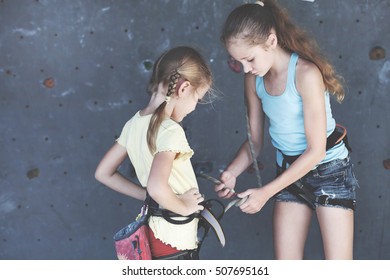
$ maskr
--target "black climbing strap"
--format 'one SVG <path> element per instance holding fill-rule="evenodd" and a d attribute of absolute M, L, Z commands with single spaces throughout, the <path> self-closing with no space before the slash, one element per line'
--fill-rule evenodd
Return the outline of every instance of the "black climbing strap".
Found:
<path fill-rule="evenodd" d="M 286 188 L 286 190 L 298 197 L 302 201 L 311 208 L 315 210 L 315 204 L 323 205 L 342 206 L 350 209 L 355 210 L 356 204 L 356 200 L 344 199 L 335 199 L 328 196 L 324 195 L 317 197 L 312 193 L 312 189 L 307 183 L 303 185 L 300 179 Z M 352 150 L 348 143 L 347 132 L 346 128 L 338 124 L 337 124 L 333 132 L 328 136 L 327 140 L 326 151 L 339 144 L 342 140 L 350 153 Z M 279 150 L 283 157 L 282 166 L 282 172 L 287 169 L 287 164 L 291 165 L 300 155 L 288 156 L 284 154 Z"/>
<path fill-rule="evenodd" d="M 339 206 L 343 206 L 350 209 L 355 210 L 356 204 L 356 200 L 352 199 L 340 199 L 330 198 L 330 197 L 326 195 L 322 195 L 322 196 L 316 198 L 316 202 L 321 205 L 326 206 L 326 205 Z"/>
<path fill-rule="evenodd" d="M 307 183 L 303 184 L 301 180 L 298 180 L 285 189 L 297 197 L 309 207 L 314 210 L 315 210 L 317 204 L 324 206 L 328 205 L 337 206 L 342 206 L 350 209 L 355 210 L 356 204 L 356 200 L 346 199 L 336 199 L 331 197 L 327 195 L 322 195 L 317 197 L 312 193 L 313 187 Z"/>
<path fill-rule="evenodd" d="M 326 150 L 327 151 L 329 150 L 343 141 L 345 145 L 349 152 L 353 152 L 348 142 L 347 131 L 345 127 L 339 124 L 336 124 L 336 126 L 333 132 L 327 137 Z M 287 168 L 287 163 L 291 165 L 300 155 L 294 155 L 290 156 L 284 154 L 279 150 L 283 157 L 283 161 L 282 166 L 283 169 Z"/>
<path fill-rule="evenodd" d="M 187 252 L 194 256 L 196 255 L 193 251 L 199 252 L 202 244 L 210 229 L 213 229 L 216 235 L 222 246 L 226 245 L 225 244 L 225 236 L 222 228 L 219 222 L 223 216 L 225 208 L 223 204 L 219 200 L 213 199 L 206 200 L 201 203 L 200 204 L 205 208 L 200 212 L 195 213 L 188 216 L 183 216 L 166 209 L 161 209 L 156 201 L 152 199 L 147 192 L 147 199 L 149 207 L 149 214 L 152 216 L 162 217 L 163 218 L 170 223 L 180 225 L 186 224 L 190 222 L 195 218 L 199 218 L 198 225 L 198 246 L 196 250 L 192 250 Z M 216 203 L 220 206 L 222 210 L 217 215 L 215 208 Z M 175 219 L 173 218 L 185 218 L 183 219 Z M 176 254 L 173 258 L 177 258 Z"/>

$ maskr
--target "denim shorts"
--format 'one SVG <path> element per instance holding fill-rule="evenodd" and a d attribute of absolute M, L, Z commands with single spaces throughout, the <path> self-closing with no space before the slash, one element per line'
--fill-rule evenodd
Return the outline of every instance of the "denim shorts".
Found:
<path fill-rule="evenodd" d="M 336 159 L 326 163 L 321 164 L 300 179 L 301 183 L 310 187 L 311 192 L 313 193 L 315 197 L 326 195 L 330 198 L 337 199 L 356 200 L 356 188 L 359 187 L 357 180 L 352 169 L 353 165 L 350 161 L 350 157 L 348 156 L 344 159 Z M 295 195 L 286 190 L 282 190 L 274 196 L 276 201 L 305 203 Z M 282 168 L 277 165 L 277 175 L 282 174 Z M 347 207 L 336 205 L 325 205 L 331 207 L 340 207 L 345 208 Z M 319 204 L 315 202 L 315 207 L 319 207 Z"/>

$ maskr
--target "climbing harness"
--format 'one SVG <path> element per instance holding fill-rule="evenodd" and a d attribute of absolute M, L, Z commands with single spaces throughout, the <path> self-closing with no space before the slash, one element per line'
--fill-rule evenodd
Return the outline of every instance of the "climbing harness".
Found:
<path fill-rule="evenodd" d="M 347 131 L 345 127 L 339 124 L 336 124 L 336 126 L 333 132 L 327 137 L 326 150 L 327 151 L 343 141 L 345 145 L 349 152 L 353 152 L 348 142 Z M 287 167 L 287 162 L 290 166 L 300 155 L 289 156 L 284 154 L 279 150 L 283 157 L 282 168 L 284 171 Z"/>
<path fill-rule="evenodd" d="M 223 204 L 219 201 L 215 199 L 209 199 L 199 203 L 205 208 L 201 211 L 187 216 L 183 216 L 166 209 L 161 209 L 158 203 L 151 198 L 149 194 L 147 194 L 147 199 L 149 202 L 149 215 L 163 218 L 170 223 L 175 224 L 186 224 L 197 218 L 199 219 L 198 224 L 198 244 L 197 249 L 191 250 L 184 250 L 174 254 L 157 258 L 160 260 L 176 258 L 189 259 L 198 259 L 201 246 L 210 229 L 213 229 L 222 247 L 224 247 L 226 243 L 224 232 L 219 222 L 225 212 Z M 215 208 L 215 203 L 219 204 L 222 209 L 221 213 L 217 216 Z"/>
<path fill-rule="evenodd" d="M 323 195 L 316 197 L 311 191 L 313 188 L 307 183 L 303 184 L 301 179 L 292 184 L 286 188 L 286 190 L 298 197 L 310 207 L 314 210 L 317 204 L 324 206 L 328 205 L 337 206 L 342 206 L 350 209 L 355 210 L 356 204 L 356 200 L 344 199 L 336 199 L 331 197 L 327 195 Z M 348 143 L 347 132 L 346 128 L 340 124 L 336 124 L 336 126 L 333 132 L 327 138 L 326 151 L 332 148 L 343 141 L 345 145 L 349 152 L 352 152 L 352 150 Z M 290 156 L 285 155 L 279 150 L 283 157 L 282 167 L 282 172 L 287 169 L 287 164 L 291 165 L 300 155 Z"/>
<path fill-rule="evenodd" d="M 356 205 L 356 200 L 340 199 L 335 199 L 328 196 L 324 195 L 317 197 L 313 194 L 309 185 L 307 184 L 302 184 L 302 180 L 298 180 L 286 188 L 286 190 L 295 195 L 308 205 L 308 206 L 314 210 L 316 203 L 324 206 L 326 205 L 341 206 L 349 208 L 354 210 Z M 327 151 L 343 141 L 345 145 L 349 152 L 353 152 L 348 142 L 347 129 L 343 126 L 337 123 L 334 130 L 327 138 L 326 149 Z M 257 162 L 255 156 L 251 134 L 247 102 L 247 98 L 245 98 L 246 115 L 247 131 L 247 135 L 251 154 L 253 162 L 253 165 L 255 169 L 259 187 L 262 186 L 260 174 Z M 282 171 L 286 170 L 287 166 L 287 163 L 291 165 L 300 155 L 290 156 L 285 155 L 279 150 L 283 157 Z"/>

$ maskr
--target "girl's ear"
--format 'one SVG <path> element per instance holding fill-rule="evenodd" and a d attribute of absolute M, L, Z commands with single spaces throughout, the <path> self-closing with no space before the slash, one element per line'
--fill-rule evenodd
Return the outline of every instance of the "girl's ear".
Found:
<path fill-rule="evenodd" d="M 186 89 L 188 89 L 191 85 L 189 81 L 185 81 L 181 83 L 177 91 L 177 95 L 180 97 L 182 96 Z"/>
<path fill-rule="evenodd" d="M 275 33 L 270 33 L 270 35 L 268 37 L 267 41 L 267 45 L 272 48 L 275 48 L 277 44 L 278 40 L 277 41 L 277 37 Z"/>

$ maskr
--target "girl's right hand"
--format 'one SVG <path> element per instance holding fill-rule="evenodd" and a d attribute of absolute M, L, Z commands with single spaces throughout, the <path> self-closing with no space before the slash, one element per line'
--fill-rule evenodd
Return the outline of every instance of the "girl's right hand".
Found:
<path fill-rule="evenodd" d="M 230 171 L 226 170 L 221 174 L 220 178 L 220 182 L 221 180 L 222 184 L 215 185 L 214 189 L 217 193 L 219 197 L 229 199 L 227 198 L 231 198 L 235 193 L 234 188 L 236 184 L 236 178 Z"/>
<path fill-rule="evenodd" d="M 199 193 L 199 189 L 195 188 L 191 188 L 191 189 L 184 193 L 178 196 L 184 203 L 186 205 L 187 211 L 189 213 L 186 213 L 182 216 L 187 216 L 199 211 L 203 210 L 204 208 L 203 206 L 198 204 L 204 201 L 204 197 L 203 195 Z"/>

